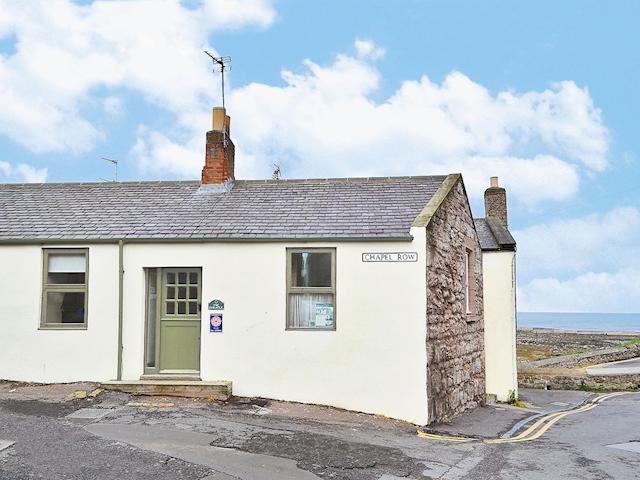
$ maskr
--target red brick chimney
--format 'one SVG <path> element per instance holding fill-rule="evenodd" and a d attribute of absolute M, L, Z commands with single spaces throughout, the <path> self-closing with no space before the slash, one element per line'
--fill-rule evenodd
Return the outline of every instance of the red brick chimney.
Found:
<path fill-rule="evenodd" d="M 213 129 L 206 133 L 206 146 L 205 165 L 202 171 L 202 178 L 201 183 L 204 185 L 222 185 L 233 182 L 234 178 L 234 156 L 235 150 L 234 145 L 230 138 L 230 118 L 226 113 L 224 108 L 217 107 L 212 110 Z"/>
<path fill-rule="evenodd" d="M 504 226 L 508 226 L 506 190 L 498 185 L 498 177 L 491 177 L 490 182 L 490 187 L 486 189 L 484 194 L 485 210 L 485 216 L 488 218 L 500 221 Z"/>

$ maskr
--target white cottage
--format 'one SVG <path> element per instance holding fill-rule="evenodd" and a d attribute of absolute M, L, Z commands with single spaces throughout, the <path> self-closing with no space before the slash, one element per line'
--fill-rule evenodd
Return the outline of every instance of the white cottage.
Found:
<path fill-rule="evenodd" d="M 483 308 L 483 277 L 481 249 L 461 176 L 237 181 L 234 176 L 234 146 L 229 136 L 229 118 L 222 109 L 213 109 L 213 129 L 207 133 L 206 159 L 201 182 L 181 181 L 0 185 L 0 302 L 3 307 L 0 322 L 0 378 L 33 382 L 120 381 L 230 382 L 234 394 L 328 405 L 393 417 L 420 424 L 445 420 L 483 403 L 485 392 L 485 362 Z"/>

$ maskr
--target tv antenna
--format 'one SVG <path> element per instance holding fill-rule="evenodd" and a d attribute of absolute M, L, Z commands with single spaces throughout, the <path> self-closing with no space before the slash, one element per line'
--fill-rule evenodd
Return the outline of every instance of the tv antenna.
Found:
<path fill-rule="evenodd" d="M 213 65 L 213 72 L 221 72 L 222 103 L 222 107 L 225 108 L 225 92 L 224 81 L 225 71 L 231 70 L 231 57 L 227 56 L 215 57 L 209 51 L 204 51 L 205 54 L 211 58 Z"/>
<path fill-rule="evenodd" d="M 118 160 L 112 159 L 105 157 L 101 157 L 102 160 L 109 162 L 113 164 L 115 168 L 115 174 L 113 182 L 117 182 L 118 180 Z M 101 180 L 106 180 L 101 178 Z"/>

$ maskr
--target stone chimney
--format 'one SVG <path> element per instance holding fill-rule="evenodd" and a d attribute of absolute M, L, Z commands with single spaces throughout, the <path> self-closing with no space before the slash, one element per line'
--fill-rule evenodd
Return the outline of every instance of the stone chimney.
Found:
<path fill-rule="evenodd" d="M 225 186 L 229 189 L 234 179 L 234 156 L 235 150 L 234 145 L 230 138 L 230 118 L 226 113 L 224 108 L 217 107 L 212 109 L 212 130 L 206 133 L 206 146 L 205 165 L 202 171 L 202 185 L 216 185 Z"/>
<path fill-rule="evenodd" d="M 490 187 L 486 189 L 484 194 L 485 210 L 485 214 L 487 218 L 494 219 L 500 221 L 504 226 L 508 226 L 506 190 L 498 185 L 498 177 L 490 177 Z"/>

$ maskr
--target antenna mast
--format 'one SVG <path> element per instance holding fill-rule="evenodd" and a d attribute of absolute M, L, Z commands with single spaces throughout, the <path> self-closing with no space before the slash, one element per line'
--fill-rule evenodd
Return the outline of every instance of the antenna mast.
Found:
<path fill-rule="evenodd" d="M 231 57 L 227 56 L 215 57 L 209 51 L 204 51 L 205 54 L 210 57 L 213 63 L 213 72 L 219 71 L 221 74 L 222 100 L 222 107 L 225 108 L 225 88 L 224 83 L 225 71 L 231 70 Z"/>
<path fill-rule="evenodd" d="M 104 157 L 101 157 L 101 159 L 111 163 L 114 165 L 115 169 L 115 176 L 113 181 L 116 182 L 118 181 L 118 160 L 108 158 Z"/>

